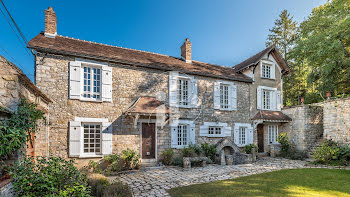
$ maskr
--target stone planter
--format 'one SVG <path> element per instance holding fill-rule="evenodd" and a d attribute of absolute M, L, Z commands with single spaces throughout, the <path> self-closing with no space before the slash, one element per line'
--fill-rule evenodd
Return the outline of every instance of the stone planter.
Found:
<path fill-rule="evenodd" d="M 279 155 L 280 154 L 281 146 L 280 144 L 269 144 L 270 155 L 271 157 L 275 157 Z"/>

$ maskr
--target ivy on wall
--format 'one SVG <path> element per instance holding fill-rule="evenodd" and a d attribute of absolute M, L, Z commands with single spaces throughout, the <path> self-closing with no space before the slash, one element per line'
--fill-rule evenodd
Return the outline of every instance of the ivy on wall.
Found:
<path fill-rule="evenodd" d="M 25 99 L 21 99 L 21 100 L 18 106 L 17 111 L 11 114 L 10 118 L 4 121 L 0 125 L 0 160 L 6 159 L 24 146 L 28 142 L 33 145 L 33 138 L 34 134 L 38 131 L 38 120 L 45 119 L 42 111 L 37 108 L 37 104 L 31 103 Z"/>

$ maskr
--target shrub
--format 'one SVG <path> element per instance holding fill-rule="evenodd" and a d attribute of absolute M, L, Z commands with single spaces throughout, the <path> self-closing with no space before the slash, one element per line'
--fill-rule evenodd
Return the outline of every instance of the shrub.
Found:
<path fill-rule="evenodd" d="M 216 151 L 216 145 L 214 144 L 203 143 L 202 145 L 201 143 L 202 152 L 203 150 L 204 155 L 212 160 L 216 159 L 214 157 L 216 153 L 217 149 Z"/>
<path fill-rule="evenodd" d="M 291 145 L 289 141 L 289 137 L 288 137 L 287 133 L 281 133 L 278 137 L 278 141 L 281 145 L 281 147 L 280 156 L 285 157 L 289 157 L 291 153 Z"/>
<path fill-rule="evenodd" d="M 127 169 L 131 169 L 138 168 L 139 164 L 139 156 L 135 150 L 132 150 L 128 148 L 128 149 L 122 151 L 121 156 L 125 163 L 125 168 Z"/>
<path fill-rule="evenodd" d="M 162 161 L 164 165 L 170 165 L 173 161 L 174 152 L 173 149 L 168 149 L 164 151 L 163 151 L 161 155 Z"/>
<path fill-rule="evenodd" d="M 119 181 L 113 182 L 115 183 L 110 184 L 108 180 L 104 175 L 100 174 L 92 174 L 88 176 L 88 183 L 91 188 L 91 193 L 93 196 L 100 197 L 114 197 L 112 196 L 119 197 L 123 197 L 123 196 L 127 197 L 132 196 L 130 189 L 127 185 Z"/>
<path fill-rule="evenodd" d="M 183 167 L 183 158 L 182 157 L 178 157 L 174 159 L 173 162 L 174 165 L 177 166 Z"/>
<path fill-rule="evenodd" d="M 121 158 L 118 154 L 110 154 L 112 155 L 105 156 L 104 159 L 101 164 L 105 164 L 106 166 L 105 172 L 108 174 L 110 174 L 112 172 L 119 172 L 123 170 L 124 164 L 124 163 Z"/>
<path fill-rule="evenodd" d="M 253 147 L 257 153 L 258 150 L 258 147 L 257 146 L 253 144 L 249 144 L 249 145 L 244 146 L 244 149 L 247 154 L 251 154 L 252 152 Z"/>
<path fill-rule="evenodd" d="M 315 159 L 317 163 L 329 164 L 334 165 L 349 165 L 350 157 L 350 148 L 346 145 L 342 145 L 334 141 L 330 140 L 325 140 L 321 145 L 321 146 L 317 148 L 314 154 L 314 159 Z"/>
<path fill-rule="evenodd" d="M 185 157 L 191 157 L 195 156 L 195 151 L 193 147 L 184 147 L 182 151 L 182 156 Z"/>
<path fill-rule="evenodd" d="M 11 176 L 13 179 L 13 186 L 15 193 L 19 196 L 63 196 L 80 196 L 82 197 L 89 196 L 89 188 L 87 185 L 87 181 L 86 176 L 79 171 L 74 165 L 74 161 L 72 160 L 67 161 L 58 157 L 44 158 L 38 157 L 36 159 L 32 158 L 26 158 L 22 161 L 16 162 L 14 167 L 11 170 Z"/>
<path fill-rule="evenodd" d="M 92 160 L 90 160 L 88 164 L 89 169 L 93 169 L 91 170 L 95 173 L 102 173 L 102 169 L 101 168 L 100 163 Z"/>
<path fill-rule="evenodd" d="M 193 149 L 194 153 L 199 156 L 200 156 L 203 151 L 200 146 L 191 144 L 190 146 L 189 144 L 189 148 Z"/>

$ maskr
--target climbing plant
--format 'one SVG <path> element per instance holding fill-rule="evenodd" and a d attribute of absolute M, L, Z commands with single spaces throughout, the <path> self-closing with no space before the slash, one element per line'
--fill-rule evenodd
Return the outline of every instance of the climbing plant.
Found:
<path fill-rule="evenodd" d="M 38 129 L 38 120 L 45 119 L 42 111 L 37 108 L 37 104 L 31 103 L 25 99 L 21 99 L 16 112 L 12 113 L 10 118 L 4 121 L 0 125 L 0 159 L 5 159 L 24 146 L 26 142 L 33 143 L 33 137 L 35 133 Z"/>

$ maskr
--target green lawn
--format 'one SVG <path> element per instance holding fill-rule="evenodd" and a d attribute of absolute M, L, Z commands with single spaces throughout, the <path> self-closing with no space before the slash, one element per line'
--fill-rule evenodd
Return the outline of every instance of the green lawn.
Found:
<path fill-rule="evenodd" d="M 174 188 L 168 191 L 173 197 L 182 196 L 190 197 L 209 196 L 288 196 L 318 196 L 350 196 L 350 170 L 326 169 L 293 169 L 291 170 L 284 170 L 266 173 L 222 181 L 200 184 L 177 188 Z"/>

